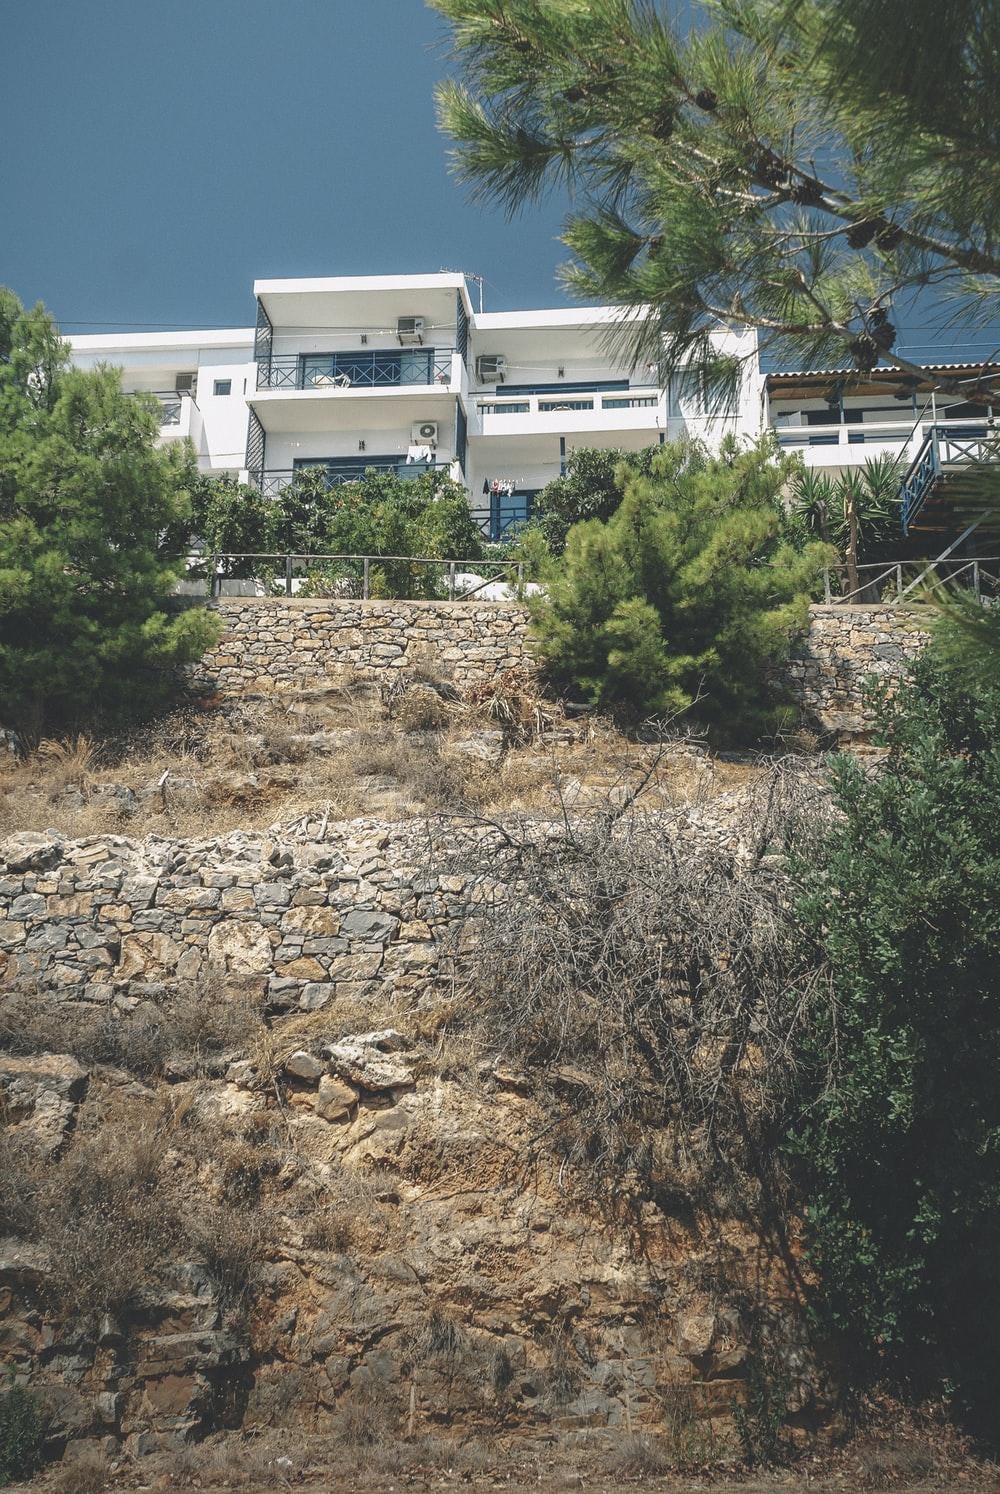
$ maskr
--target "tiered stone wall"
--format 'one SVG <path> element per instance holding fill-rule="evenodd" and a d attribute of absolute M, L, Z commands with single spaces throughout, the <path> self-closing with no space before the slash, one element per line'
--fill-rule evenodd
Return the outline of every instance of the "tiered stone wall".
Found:
<path fill-rule="evenodd" d="M 372 981 L 416 995 L 437 977 L 448 934 L 468 912 L 468 880 L 436 870 L 447 860 L 430 845 L 426 824 L 353 821 L 323 829 L 323 839 L 302 840 L 239 832 L 218 840 L 131 840 L 114 835 L 71 842 L 53 834 L 25 833 L 0 845 L 0 980 L 30 979 L 71 999 L 106 1000 L 128 984 L 194 979 L 209 971 L 259 981 L 276 1007 L 317 1009 L 336 997 L 355 997 Z"/>
<path fill-rule="evenodd" d="M 920 626 L 915 612 L 905 607 L 875 606 L 814 606 L 811 610 L 810 631 L 787 670 L 793 694 L 800 700 L 807 714 L 828 731 L 849 735 L 864 732 L 871 723 L 864 704 L 864 684 L 873 677 L 882 682 L 898 677 L 927 644 L 928 634 Z"/>
<path fill-rule="evenodd" d="M 508 668 L 529 666 L 527 612 L 515 603 L 484 601 L 377 601 L 225 598 L 212 605 L 227 629 L 218 646 L 202 659 L 197 674 L 227 694 L 315 690 L 346 674 L 380 676 L 413 663 L 417 656 L 429 657 L 460 686 L 493 677 Z"/>
<path fill-rule="evenodd" d="M 508 602 L 372 601 L 226 598 L 213 605 L 227 627 L 221 642 L 198 665 L 198 680 L 227 694 L 313 691 L 348 675 L 381 679 L 423 658 L 463 686 L 492 678 L 506 669 L 533 667 L 527 612 L 522 606 Z M 927 637 L 909 608 L 878 606 L 813 606 L 809 633 L 788 669 L 788 682 L 808 713 L 826 730 L 850 734 L 864 731 L 867 724 L 863 703 L 863 684 L 868 677 L 892 678 L 926 645 Z"/>

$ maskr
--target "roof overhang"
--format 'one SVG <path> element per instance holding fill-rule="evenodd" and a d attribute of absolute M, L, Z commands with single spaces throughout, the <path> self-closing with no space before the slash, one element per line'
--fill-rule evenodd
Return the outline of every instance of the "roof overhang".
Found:
<path fill-rule="evenodd" d="M 787 399 L 807 399 L 824 398 L 839 382 L 844 384 L 844 393 L 852 397 L 882 395 L 907 387 L 917 394 L 928 394 L 941 387 L 942 382 L 975 384 L 985 377 L 995 378 L 1000 376 L 1000 362 L 936 364 L 922 365 L 924 377 L 919 380 L 905 371 L 887 366 L 877 367 L 864 374 L 854 369 L 831 369 L 768 373 L 765 377 L 765 386 L 769 395 Z"/>
<path fill-rule="evenodd" d="M 464 277 L 457 271 L 423 275 L 344 277 L 321 277 L 259 280 L 254 282 L 254 292 L 276 331 L 299 329 L 312 331 L 394 333 L 397 317 L 421 314 L 442 326 L 455 326 L 456 294 L 461 296 L 469 319 L 473 313 Z"/>

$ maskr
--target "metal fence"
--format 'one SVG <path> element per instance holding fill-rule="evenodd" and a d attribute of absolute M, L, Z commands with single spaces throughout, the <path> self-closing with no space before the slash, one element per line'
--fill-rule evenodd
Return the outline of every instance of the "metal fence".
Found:
<path fill-rule="evenodd" d="M 453 464 L 449 461 L 408 461 L 404 456 L 397 459 L 375 459 L 339 465 L 326 465 L 323 461 L 306 462 L 293 469 L 267 469 L 260 473 L 258 484 L 263 497 L 275 498 L 296 479 L 317 472 L 322 473 L 326 488 L 330 489 L 363 480 L 368 474 L 389 472 L 402 479 L 416 479 L 430 472 L 449 473 Z"/>
<path fill-rule="evenodd" d="M 498 582 L 514 595 L 520 595 L 525 580 L 523 564 L 509 559 L 467 560 L 412 556 L 243 552 L 218 553 L 188 556 L 186 584 L 204 582 L 210 597 L 218 597 L 227 581 L 255 582 L 264 588 L 259 595 L 278 597 L 304 592 L 308 596 L 369 600 L 374 594 L 404 601 L 408 595 L 460 601 L 473 598 Z"/>
<path fill-rule="evenodd" d="M 257 387 L 287 390 L 384 387 L 407 385 L 450 385 L 452 369 L 452 349 L 407 347 L 396 350 L 378 350 L 324 354 L 299 353 L 271 355 L 269 361 L 258 368 Z"/>
<path fill-rule="evenodd" d="M 846 565 L 827 568 L 823 574 L 824 602 L 831 605 L 882 603 L 894 604 L 914 597 L 921 587 L 941 584 L 969 590 L 978 601 L 989 605 L 1000 598 L 1000 557 L 955 558 L 948 557 L 927 561 L 897 561 L 860 564 L 856 568 L 859 585 L 851 590 L 849 573 Z"/>

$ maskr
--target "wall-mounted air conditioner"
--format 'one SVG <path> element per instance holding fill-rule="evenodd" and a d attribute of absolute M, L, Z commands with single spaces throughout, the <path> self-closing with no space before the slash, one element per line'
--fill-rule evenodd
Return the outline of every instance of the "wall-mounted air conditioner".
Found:
<path fill-rule="evenodd" d="M 411 443 L 415 445 L 436 446 L 438 441 L 439 427 L 438 422 L 434 421 L 413 422 L 411 429 Z"/>
<path fill-rule="evenodd" d="M 476 373 L 479 383 L 488 383 L 503 382 L 506 368 L 506 355 L 499 354 L 489 355 L 483 354 L 476 357 Z"/>
<path fill-rule="evenodd" d="M 197 375 L 194 373 L 177 373 L 175 380 L 175 392 L 179 394 L 185 394 L 193 396 L 195 390 Z"/>
<path fill-rule="evenodd" d="M 415 344 L 422 344 L 425 327 L 425 318 L 417 316 L 405 316 L 397 318 L 397 337 L 400 345 Z"/>

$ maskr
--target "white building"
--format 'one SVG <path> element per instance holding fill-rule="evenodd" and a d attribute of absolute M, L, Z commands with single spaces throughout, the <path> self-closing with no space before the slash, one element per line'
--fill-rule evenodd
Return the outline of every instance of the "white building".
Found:
<path fill-rule="evenodd" d="M 799 449 L 806 463 L 835 473 L 883 450 L 908 458 L 921 447 L 926 421 L 977 418 L 988 413 L 959 400 L 941 399 L 935 411 L 922 414 L 920 391 L 898 401 L 899 374 L 880 369 L 846 396 L 836 392 L 838 373 L 761 374 L 754 331 L 717 333 L 720 350 L 740 358 L 744 372 L 738 398 L 727 412 L 710 415 L 690 379 L 661 386 L 656 366 L 633 367 L 623 347 L 621 312 L 608 308 L 476 313 L 461 273 L 424 275 L 266 280 L 255 283 L 256 325 L 251 329 L 73 337 L 74 362 L 120 364 L 124 389 L 156 392 L 163 410 L 162 439 L 191 438 L 204 470 L 234 472 L 273 496 L 302 468 L 320 466 L 331 485 L 358 477 L 369 467 L 394 469 L 405 475 L 440 467 L 464 484 L 483 532 L 497 538 L 530 513 L 534 494 L 561 471 L 575 446 L 636 449 L 689 433 L 714 448 L 728 431 L 752 439 L 771 425 L 781 443 Z"/>
<path fill-rule="evenodd" d="M 86 368 L 102 362 L 120 366 L 125 390 L 155 392 L 163 410 L 162 440 L 191 438 L 203 470 L 235 473 L 273 496 L 303 467 L 322 466 L 331 485 L 355 478 L 372 466 L 411 474 L 442 467 L 468 488 L 472 510 L 485 533 L 498 537 L 529 514 L 534 494 L 561 471 L 575 446 L 639 449 L 687 432 L 716 445 L 726 431 L 754 435 L 761 429 L 763 381 L 756 369 L 754 335 L 718 334 L 725 349 L 746 357 L 747 374 L 737 406 L 724 415 L 708 416 L 694 388 L 661 389 L 655 367 L 629 368 L 627 356 L 612 346 L 619 314 L 607 308 L 486 314 L 475 312 L 462 274 L 446 274 L 257 281 L 255 329 L 76 336 L 70 339 L 74 363 Z"/>

